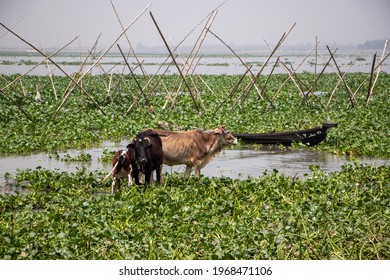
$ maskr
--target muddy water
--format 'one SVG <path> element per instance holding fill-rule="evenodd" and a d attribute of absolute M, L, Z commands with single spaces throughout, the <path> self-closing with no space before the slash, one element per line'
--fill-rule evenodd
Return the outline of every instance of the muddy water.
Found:
<path fill-rule="evenodd" d="M 326 172 L 331 172 L 338 171 L 343 164 L 352 162 L 345 157 L 322 152 L 304 150 L 300 151 L 293 151 L 286 149 L 271 148 L 264 146 L 259 149 L 255 149 L 252 145 L 244 146 L 239 149 L 227 149 L 220 152 L 201 172 L 203 175 L 211 177 L 225 177 L 245 179 L 249 177 L 258 177 L 263 175 L 265 171 L 270 172 L 276 169 L 288 176 L 302 176 L 307 173 L 310 174 L 310 165 L 318 165 Z M 126 146 L 126 143 L 112 144 L 114 143 L 105 143 L 99 148 L 95 148 L 83 151 L 93 156 L 91 162 L 66 162 L 52 158 L 47 154 L 43 153 L 27 155 L 11 155 L 13 156 L 0 155 L 0 192 L 12 191 L 16 186 L 6 181 L 7 173 L 14 177 L 18 169 L 34 169 L 40 166 L 45 169 L 75 172 L 79 169 L 84 167 L 88 170 L 104 170 L 108 172 L 111 168 L 110 162 L 101 162 L 97 159 L 102 156 L 104 148 L 110 151 L 115 151 Z M 390 165 L 390 160 L 386 160 L 367 158 L 360 158 L 359 162 L 378 166 L 381 165 Z M 173 166 L 175 167 L 164 166 L 163 173 L 184 172 L 185 166 Z M 67 154 L 73 157 L 80 154 L 80 150 L 71 150 L 59 154 L 61 159 Z"/>

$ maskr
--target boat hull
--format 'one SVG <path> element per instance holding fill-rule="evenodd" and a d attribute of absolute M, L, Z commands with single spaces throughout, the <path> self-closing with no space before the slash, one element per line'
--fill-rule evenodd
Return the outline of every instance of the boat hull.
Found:
<path fill-rule="evenodd" d="M 253 144 L 262 144 L 269 145 L 280 144 L 288 146 L 295 142 L 299 142 L 313 146 L 318 144 L 325 139 L 329 129 L 337 126 L 337 123 L 323 123 L 321 127 L 318 127 L 310 129 L 296 131 L 286 132 L 269 133 L 249 134 L 233 134 L 236 138 L 241 139 L 244 143 Z"/>

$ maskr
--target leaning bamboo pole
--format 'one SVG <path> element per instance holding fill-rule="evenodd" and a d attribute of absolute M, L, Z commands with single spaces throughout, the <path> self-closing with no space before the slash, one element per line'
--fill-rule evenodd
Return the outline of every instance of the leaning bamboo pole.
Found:
<path fill-rule="evenodd" d="M 218 36 L 213 32 L 209 29 L 208 31 L 216 38 L 222 43 L 238 58 L 241 63 L 247 70 L 249 69 L 249 71 L 247 71 L 251 76 L 253 78 L 251 78 L 252 80 L 255 79 L 255 75 L 254 74 L 250 69 L 251 67 L 248 66 L 234 50 Z M 263 98 L 260 93 L 260 91 L 255 83 L 254 82 L 254 86 L 260 97 L 261 98 Z"/>
<path fill-rule="evenodd" d="M 381 70 L 382 64 L 380 64 L 376 74 L 376 76 L 372 86 L 369 92 L 368 97 L 366 103 L 366 105 L 367 107 L 370 100 L 373 93 L 374 88 L 379 77 L 380 72 Z M 381 60 L 383 60 L 385 52 L 386 52 L 388 41 L 388 39 L 386 39 L 385 42 L 381 57 Z"/>
<path fill-rule="evenodd" d="M 282 35 L 280 39 L 274 48 L 269 55 L 266 60 L 256 74 L 254 79 L 245 87 L 244 93 L 242 93 L 244 100 L 244 102 L 249 93 L 258 79 L 265 68 L 269 61 L 273 56 L 277 50 L 282 44 L 291 32 L 295 26 L 296 24 L 295 22 L 290 29 Z M 238 98 L 241 99 L 241 96 Z"/>
<path fill-rule="evenodd" d="M 12 98 L 2 90 L 0 88 L 0 93 L 10 100 L 27 118 L 28 119 L 32 122 L 34 122 L 34 121 L 24 109 Z"/>
<path fill-rule="evenodd" d="M 377 53 L 375 53 L 373 57 L 372 65 L 371 69 L 369 82 L 367 96 L 366 103 L 366 107 L 369 101 L 370 95 L 370 94 L 372 91 L 372 85 L 375 66 L 376 59 Z"/>
<path fill-rule="evenodd" d="M 172 59 L 184 83 L 192 98 L 195 108 L 196 109 L 198 113 L 200 113 L 196 100 L 190 88 L 188 83 L 185 78 L 180 68 L 177 63 L 173 54 L 158 25 L 151 11 L 150 14 L 150 15 L 161 37 Z"/>
<path fill-rule="evenodd" d="M 284 63 L 281 63 L 282 67 L 284 68 L 288 75 L 288 76 L 280 85 L 278 89 L 271 99 L 271 102 L 275 100 L 278 95 L 283 88 L 286 83 L 291 79 L 301 94 L 301 95 L 305 95 L 304 94 L 300 87 L 294 79 L 293 81 L 294 78 L 291 72 L 288 68 Z M 294 73 L 301 67 L 306 60 L 311 54 L 314 50 L 315 49 L 317 49 L 319 42 L 317 42 L 315 47 L 312 48 L 300 63 L 296 68 L 295 67 Z M 320 75 L 319 75 L 314 83 L 315 84 L 317 80 L 318 82 L 319 77 L 325 69 L 327 65 L 329 62 L 325 65 L 325 66 Z M 272 50 L 272 46 L 265 40 L 264 39 L 265 42 L 268 46 L 270 50 Z M 270 107 L 268 104 L 267 109 Z"/>
<path fill-rule="evenodd" d="M 213 10 L 210 14 L 206 23 L 195 43 L 187 58 L 183 63 L 182 72 L 184 73 L 184 77 L 190 76 L 189 75 L 189 73 L 192 67 L 192 65 L 200 49 L 207 34 L 207 30 L 211 25 L 214 20 L 216 15 L 218 11 L 217 10 Z M 183 85 L 183 80 L 181 80 L 181 81 L 176 92 L 178 93 L 180 92 Z M 196 96 L 200 95 L 199 94 L 196 87 L 194 87 Z M 171 109 L 175 105 L 173 102 Z M 191 77 L 190 80 L 192 81 Z"/>
<path fill-rule="evenodd" d="M 214 21 L 216 16 L 218 12 L 218 10 L 213 10 L 205 26 L 199 36 L 191 51 L 189 56 L 183 67 L 184 70 L 186 65 L 187 65 L 187 70 L 185 71 L 185 75 L 189 75 L 188 74 L 197 55 L 207 35 L 209 29 Z"/>
<path fill-rule="evenodd" d="M 132 53 L 137 63 L 140 67 L 142 73 L 144 77 L 148 77 L 148 74 L 146 70 L 135 51 L 135 50 L 126 32 L 124 35 L 128 43 L 130 49 L 129 52 L 128 57 L 130 56 L 130 52 Z M 124 30 L 124 27 L 118 13 L 116 8 L 112 0 L 110 0 L 111 5 L 118 21 L 119 25 L 120 25 L 122 30 Z M 152 94 L 154 94 L 152 86 L 151 88 L 150 86 L 150 90 Z M 148 82 L 144 88 L 145 90 L 146 86 L 148 86 L 151 84 L 149 83 Z M 164 83 L 163 80 L 162 83 Z"/>
<path fill-rule="evenodd" d="M 266 100 L 270 102 L 271 106 L 275 107 L 274 106 L 272 102 L 271 102 L 265 94 L 265 90 L 268 83 L 272 75 L 274 70 L 278 63 L 280 58 L 278 56 L 273 66 L 269 75 L 268 75 L 266 80 L 260 91 L 260 96 L 264 96 Z M 239 96 L 233 104 L 231 109 L 230 110 L 231 113 L 235 107 L 239 104 L 239 101 L 241 101 L 242 105 L 245 100 L 244 94 L 245 92 L 244 87 L 240 96 Z"/>
<path fill-rule="evenodd" d="M 273 56 L 277 50 L 282 44 L 294 27 L 295 27 L 296 23 L 295 22 L 291 28 L 290 28 L 288 32 L 283 33 L 283 34 L 279 40 L 275 47 L 267 58 L 266 60 L 256 74 L 253 80 L 251 80 L 249 84 L 246 86 L 237 100 L 234 104 L 238 104 L 238 101 L 241 100 L 245 101 L 251 90 L 263 71 L 270 60 Z M 233 105 L 231 109 L 231 111 L 234 109 L 235 105 Z"/>
<path fill-rule="evenodd" d="M 49 59 L 57 54 L 62 50 L 74 42 L 78 37 L 75 37 L 74 39 L 55 52 L 51 54 L 52 55 L 46 57 L 39 63 L 35 65 L 27 71 L 16 78 L 1 89 L 3 91 L 7 88 L 11 86 L 15 83 L 20 80 L 25 76 L 27 75 L 36 68 L 43 64 L 44 63 Z"/>
<path fill-rule="evenodd" d="M 198 97 L 200 101 L 200 103 L 204 112 L 206 112 L 206 108 L 198 90 L 198 88 L 196 84 L 193 79 L 192 75 L 188 75 L 188 77 L 190 80 L 192 85 L 195 90 L 196 97 Z M 179 52 L 177 51 L 178 59 L 179 57 L 184 65 L 186 62 L 185 60 Z M 171 110 L 174 108 L 175 104 L 175 103 L 176 98 L 173 103 L 172 102 Z M 197 65 L 198 64 L 196 64 L 192 72 L 192 74 L 193 74 Z M 200 59 L 199 59 L 197 63 L 199 63 Z M 177 93 L 176 97 L 179 95 Z"/>
<path fill-rule="evenodd" d="M 251 69 L 252 66 L 249 66 L 249 67 L 236 83 L 233 87 L 229 94 L 225 97 L 225 98 L 219 105 L 214 112 L 214 116 L 222 106 L 227 100 L 231 98 L 231 97 L 237 89 L 240 84 L 244 78 L 245 78 L 247 74 Z"/>
<path fill-rule="evenodd" d="M 142 64 L 141 64 L 139 59 L 135 51 L 127 34 L 126 32 L 124 35 L 129 45 L 131 51 L 133 55 L 136 60 L 138 65 L 140 65 L 140 68 L 142 72 L 146 77 L 147 73 Z M 122 31 L 126 30 L 125 29 L 125 27 L 123 25 L 118 13 L 114 4 L 112 1 L 113 0 L 110 0 L 111 5 L 115 14 L 119 24 L 121 27 Z"/>
<path fill-rule="evenodd" d="M 355 96 L 360 89 L 366 82 L 369 79 L 370 75 L 370 74 L 366 76 L 366 77 L 362 82 L 356 89 L 353 93 L 353 96 Z M 374 71 L 376 71 L 382 66 L 385 61 L 390 55 L 390 53 L 388 53 L 378 64 L 375 68 Z M 327 106 L 329 105 L 331 97 L 328 102 Z M 332 98 L 332 95 L 331 96 Z"/>
<path fill-rule="evenodd" d="M 196 29 L 207 19 L 208 19 L 211 14 L 216 10 L 225 4 L 228 0 L 225 0 L 214 9 L 208 14 L 198 23 L 186 34 L 183 38 L 175 47 L 172 51 L 174 53 L 180 46 Z M 160 71 L 165 64 L 166 64 L 170 57 L 169 53 L 168 55 L 157 70 L 153 75 L 151 79 L 153 79 Z M 167 68 L 166 66 L 164 73 L 169 70 L 168 69 L 173 63 L 172 61 Z M 155 88 L 161 80 L 160 78 L 154 86 Z"/>
<path fill-rule="evenodd" d="M 83 79 L 85 75 L 90 72 L 90 70 L 94 68 L 95 66 L 108 52 L 119 40 L 135 22 L 144 14 L 149 7 L 150 7 L 151 3 L 150 3 L 130 22 L 123 32 L 120 33 L 114 41 L 99 57 L 89 68 L 85 73 L 81 75 L 77 81 L 74 82 L 77 84 Z M 62 102 L 56 111 L 54 117 L 59 111 L 61 109 L 67 98 L 64 98 Z"/>
<path fill-rule="evenodd" d="M 11 27 L 10 28 L 10 29 L 14 29 L 23 19 L 24 21 L 24 19 L 28 14 L 27 12 L 22 18 L 17 21 L 19 22 L 17 22 Z M 0 40 L 2 38 L 10 32 L 8 31 L 6 32 L 0 36 Z"/>
<path fill-rule="evenodd" d="M 354 102 L 354 96 L 351 90 L 345 80 L 335 59 L 334 56 L 331 51 L 328 45 L 327 48 L 334 63 L 336 67 L 338 72 L 337 73 L 342 80 L 346 90 L 347 91 L 349 95 L 349 99 L 352 107 L 354 107 L 353 100 Z"/>
<path fill-rule="evenodd" d="M 151 105 L 150 102 L 144 91 L 139 82 L 133 71 L 128 63 L 128 62 L 119 44 L 117 44 L 119 50 L 130 72 L 135 82 L 146 102 L 150 109 Z"/>
<path fill-rule="evenodd" d="M 333 97 L 338 87 L 342 81 L 343 80 L 339 78 L 339 79 L 332 92 L 326 105 L 326 108 L 328 108 Z M 363 51 L 361 51 L 359 55 L 355 57 L 354 61 L 350 64 L 347 70 L 343 73 L 343 78 L 347 74 L 354 65 L 356 62 L 358 57 L 360 57 L 362 55 Z M 331 59 L 330 57 L 328 61 L 332 60 Z M 323 59 L 322 55 L 321 56 Z"/>
<path fill-rule="evenodd" d="M 46 65 L 48 72 L 49 79 L 50 79 L 53 90 L 54 96 L 55 96 L 55 100 L 57 100 L 57 94 L 53 79 L 52 74 L 52 72 L 50 70 L 50 66 L 48 62 L 49 61 L 46 61 Z M 43 51 L 46 56 L 46 54 L 44 46 L 43 42 L 41 39 L 42 49 Z"/>

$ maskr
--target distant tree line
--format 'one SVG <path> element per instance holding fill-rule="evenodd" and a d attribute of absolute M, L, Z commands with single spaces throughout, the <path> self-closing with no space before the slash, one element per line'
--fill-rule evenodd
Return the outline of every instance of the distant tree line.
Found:
<path fill-rule="evenodd" d="M 369 40 L 362 44 L 358 45 L 358 49 L 372 49 L 374 50 L 379 49 L 383 49 L 385 41 L 385 39 L 381 39 L 383 40 Z"/>

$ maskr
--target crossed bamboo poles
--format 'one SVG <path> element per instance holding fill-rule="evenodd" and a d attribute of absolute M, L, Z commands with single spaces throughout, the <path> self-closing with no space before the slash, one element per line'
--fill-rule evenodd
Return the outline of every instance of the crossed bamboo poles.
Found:
<path fill-rule="evenodd" d="M 102 74 L 107 74 L 110 78 L 106 86 L 107 94 L 111 97 L 110 92 L 112 85 L 112 76 L 115 66 L 106 72 L 100 63 L 100 61 L 116 43 L 125 63 L 122 74 L 127 67 L 129 74 L 122 76 L 117 85 L 128 75 L 132 76 L 143 98 L 148 106 L 152 108 L 146 89 L 153 95 L 157 85 L 161 82 L 166 91 L 166 102 L 162 108 L 166 109 L 168 101 L 172 101 L 170 111 L 174 108 L 183 86 L 191 96 L 196 111 L 200 114 L 199 102 L 203 112 L 207 111 L 205 107 L 193 76 L 196 75 L 209 91 L 214 94 L 212 89 L 195 70 L 202 57 L 197 58 L 201 47 L 207 35 L 211 34 L 225 45 L 240 61 L 246 70 L 234 86 L 231 91 L 218 106 L 214 114 L 224 105 L 227 100 L 231 99 L 242 83 L 245 77 L 249 77 L 249 83 L 242 86 L 242 92 L 234 101 L 230 111 L 234 110 L 241 100 L 242 106 L 254 87 L 260 99 L 265 100 L 268 104 L 267 108 L 274 107 L 273 103 L 287 81 L 291 80 L 307 104 L 307 96 L 311 93 L 326 111 L 338 86 L 342 83 L 349 97 L 349 103 L 353 108 L 356 102 L 355 96 L 359 89 L 369 80 L 366 103 L 367 107 L 371 98 L 383 64 L 390 54 L 385 55 L 387 44 L 386 40 L 380 62 L 376 65 L 376 54 L 374 55 L 371 72 L 354 92 L 344 78 L 355 62 L 351 64 L 346 72 L 342 73 L 334 56 L 338 49 L 333 51 L 327 46 L 330 56 L 321 72 L 317 75 L 318 40 L 315 46 L 295 69 L 291 66 L 290 68 L 277 57 L 271 71 L 263 85 L 260 84 L 259 79 L 263 71 L 273 57 L 277 54 L 278 50 L 294 27 L 295 24 L 286 32 L 282 36 L 274 48 L 266 42 L 270 49 L 270 54 L 257 72 L 253 73 L 252 66 L 248 66 L 231 47 L 226 44 L 220 37 L 211 30 L 211 26 L 217 14 L 218 10 L 226 1 L 213 10 L 195 27 L 187 35 L 180 43 L 175 46 L 167 42 L 152 12 L 150 12 L 150 16 L 168 51 L 169 55 L 154 74 L 150 76 L 146 71 L 133 48 L 126 32 L 149 8 L 151 4 L 147 5 L 144 9 L 128 26 L 124 27 L 120 19 L 112 0 L 110 1 L 122 30 L 120 34 L 108 48 L 100 56 L 95 55 L 97 45 L 100 35 L 87 56 L 80 66 L 76 74 L 71 76 L 51 58 L 75 41 L 77 37 L 52 54 L 47 56 L 42 43 L 42 51 L 21 37 L 10 28 L 1 23 L 2 27 L 34 49 L 45 58 L 41 62 L 0 89 L 0 93 L 12 102 L 32 122 L 33 118 L 4 91 L 11 86 L 15 90 L 14 86 L 18 82 L 22 83 L 22 78 L 39 66 L 46 63 L 54 93 L 57 100 L 56 90 L 53 83 L 49 66 L 49 61 L 59 69 L 63 74 L 69 78 L 70 82 L 64 93 L 64 97 L 53 115 L 54 119 L 72 92 L 77 87 L 88 97 L 103 114 L 106 113 L 82 85 L 82 79 L 97 66 Z M 339 79 L 326 105 L 321 104 L 314 93 L 318 81 L 328 66 L 332 67 L 334 72 L 338 75 Z M 314 80 L 312 84 L 308 85 L 298 78 L 297 70 L 315 49 L 315 59 L 316 57 Z M 168 90 L 159 74 L 162 67 L 170 58 L 171 62 L 166 68 L 163 74 L 174 64 L 179 74 L 175 87 L 176 95 L 172 98 L 172 91 Z M 266 94 L 266 89 L 275 68 L 278 64 L 282 65 L 288 75 L 285 81 L 279 85 L 278 91 L 270 97 Z M 206 23 L 186 60 L 178 51 L 178 48 L 193 31 L 206 19 Z M 118 43 L 117 43 L 122 36 L 125 36 L 130 48 L 127 58 Z M 142 86 L 134 72 L 137 67 L 141 69 L 143 76 L 148 78 L 146 85 Z M 133 70 L 127 61 L 131 54 L 136 59 L 137 65 Z M 90 57 L 93 61 L 92 65 L 82 74 L 81 73 Z M 125 113 L 128 113 L 137 101 L 136 98 Z M 151 83 L 158 77 L 157 82 L 153 84 Z M 183 66 L 179 66 L 178 60 L 180 60 Z M 321 54 L 322 60 L 326 60 Z M 374 79 L 375 70 L 376 74 Z"/>

